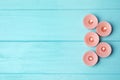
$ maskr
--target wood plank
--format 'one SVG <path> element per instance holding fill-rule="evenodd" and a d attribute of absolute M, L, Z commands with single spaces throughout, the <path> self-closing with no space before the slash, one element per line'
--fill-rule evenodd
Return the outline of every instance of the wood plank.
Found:
<path fill-rule="evenodd" d="M 105 38 L 102 39 L 105 40 L 120 40 L 120 37 L 118 33 L 120 32 L 120 27 L 119 29 L 120 21 L 120 10 L 84 10 L 62 11 L 52 10 L 54 11 L 48 10 L 43 10 L 39 11 L 0 11 L 0 41 L 10 41 L 21 40 L 25 41 L 30 40 L 32 41 L 37 40 L 73 40 L 83 41 L 85 34 L 90 31 L 85 28 L 83 24 L 83 19 L 86 14 L 91 13 L 92 13 L 99 17 L 99 21 L 103 21 L 104 20 L 108 21 L 112 24 L 113 28 L 113 32 L 109 37 Z"/>
<path fill-rule="evenodd" d="M 112 80 L 117 79 L 115 80 L 120 79 L 120 74 L 114 75 L 116 74 L 112 74 L 108 75 L 110 74 L 104 75 L 106 74 L 99 75 L 95 74 L 91 75 L 93 74 L 88 75 L 84 74 L 83 75 L 77 74 L 78 75 L 74 74 L 0 74 L 0 79 L 3 80 L 81 80 L 79 79 L 88 80 Z"/>
<path fill-rule="evenodd" d="M 9 0 L 1 0 L 0 3 L 0 9 L 116 9 L 120 8 L 119 4 L 119 0 L 114 0 L 114 3 L 113 1 L 103 0 L 96 0 L 92 1 L 88 0 L 11 0 L 13 1 Z"/>
<path fill-rule="evenodd" d="M 99 62 L 96 66 L 92 67 L 89 67 L 84 64 L 82 60 L 83 55 L 86 51 L 90 50 L 92 50 L 83 43 L 85 42 L 0 42 L 0 73 L 39 73 L 61 73 L 76 73 L 87 74 L 92 73 L 106 73 L 104 74 L 111 73 L 119 73 L 120 71 L 119 67 L 120 67 L 119 59 L 120 53 L 119 55 L 120 50 L 119 48 L 120 42 L 110 42 L 111 46 L 112 44 L 113 51 L 111 56 L 107 58 L 103 59 L 101 58 Z M 91 49 L 94 50 L 94 48 Z"/>

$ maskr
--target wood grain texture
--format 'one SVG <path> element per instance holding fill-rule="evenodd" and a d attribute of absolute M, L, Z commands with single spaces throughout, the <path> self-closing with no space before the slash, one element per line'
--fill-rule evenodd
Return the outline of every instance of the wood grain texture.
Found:
<path fill-rule="evenodd" d="M 120 39 L 120 37 L 118 33 L 120 32 L 119 23 L 120 25 L 120 10 L 87 10 L 63 11 L 58 11 L 44 10 L 42 11 L 0 11 L 0 37 L 1 35 L 0 40 L 3 41 L 10 41 L 21 40 L 25 41 L 30 40 L 39 40 L 43 41 L 46 40 L 74 40 L 83 41 L 85 34 L 90 31 L 86 29 L 83 24 L 83 19 L 86 14 L 92 13 L 96 15 L 98 17 L 99 21 L 106 21 L 110 22 L 113 28 L 113 31 L 111 35 L 105 38 L 102 39 L 104 40 L 108 40 L 119 41 Z"/>
<path fill-rule="evenodd" d="M 83 75 L 79 74 L 0 74 L 0 79 L 3 80 L 79 80 L 83 79 L 88 80 L 112 80 L 116 79 L 116 80 L 120 78 L 120 74 L 115 74 L 117 75 L 112 74 L 108 75 L 104 74 L 103 75 L 91 74 L 90 75 L 86 74 L 81 74 Z"/>
<path fill-rule="evenodd" d="M 119 0 L 93 0 L 95 1 L 87 0 L 0 0 L 0 80 L 116 80 L 120 79 L 120 65 L 119 61 L 120 55 L 120 35 L 119 37 L 120 29 L 119 27 L 120 23 L 120 11 Z M 105 38 L 101 38 L 101 41 L 105 41 L 111 44 L 113 51 L 111 56 L 107 58 L 100 58 L 99 63 L 93 67 L 89 67 L 84 64 L 82 60 L 83 55 L 86 51 L 91 50 L 95 50 L 95 46 L 94 48 L 87 47 L 83 41 L 85 34 L 90 31 L 85 28 L 83 24 L 83 19 L 85 15 L 90 13 L 95 14 L 99 19 L 99 21 L 106 21 L 110 22 L 113 28 L 113 32 L 110 36 Z"/>
<path fill-rule="evenodd" d="M 1 0 L 0 3 L 0 9 L 118 9 L 120 8 L 119 4 L 119 0 L 114 0 L 114 1 L 112 0 L 108 0 L 110 1 L 106 0 L 93 0 L 95 1 L 87 0 L 11 0 L 13 1 L 9 0 Z"/>
<path fill-rule="evenodd" d="M 120 72 L 119 67 L 120 67 L 119 58 L 120 53 L 119 55 L 120 50 L 119 48 L 120 42 L 111 42 L 110 44 L 112 45 L 113 51 L 111 56 L 107 58 L 103 59 L 101 58 L 99 62 L 96 66 L 92 67 L 89 67 L 84 64 L 82 60 L 83 55 L 86 51 L 91 50 L 82 42 L 43 42 L 4 42 L 0 42 L 1 46 L 0 44 L 0 73 L 84 73 L 106 73 L 118 73 Z M 95 50 L 95 48 L 92 48 L 92 50 Z"/>

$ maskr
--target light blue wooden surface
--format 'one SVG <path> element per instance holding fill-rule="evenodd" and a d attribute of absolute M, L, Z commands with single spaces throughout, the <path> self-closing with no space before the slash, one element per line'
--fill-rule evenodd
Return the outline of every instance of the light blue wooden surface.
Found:
<path fill-rule="evenodd" d="M 119 20 L 120 18 L 119 13 L 120 15 L 120 10 L 83 10 L 63 11 L 64 10 L 60 11 L 54 10 L 53 11 L 49 10 L 41 11 L 42 10 L 35 11 L 30 11 L 32 10 L 28 11 L 0 11 L 0 32 L 0 40 L 26 40 L 37 40 L 35 41 L 42 40 L 82 40 L 82 42 L 85 35 L 89 30 L 86 29 L 83 24 L 83 19 L 86 14 L 92 13 L 99 17 L 99 21 L 106 21 L 110 22 L 113 27 L 113 33 L 109 36 L 106 38 L 103 39 L 106 40 L 120 40 L 119 32 L 120 30 L 119 26 L 120 20 Z"/>
<path fill-rule="evenodd" d="M 1 0 L 0 3 L 0 9 L 118 9 L 120 8 L 119 4 L 119 0 L 108 0 L 110 1 L 106 0 L 93 0 L 95 1 L 87 0 Z"/>
<path fill-rule="evenodd" d="M 112 54 L 109 58 L 101 59 L 97 65 L 93 67 L 89 67 L 84 64 L 82 60 L 83 55 L 89 48 L 82 42 L 1 42 L 0 49 L 0 59 L 1 63 L 0 64 L 0 73 L 82 73 L 118 73 L 120 72 L 119 67 L 120 67 L 120 63 L 118 61 L 120 55 L 119 53 L 120 51 L 119 46 L 120 42 L 110 42 L 114 50 Z M 94 50 L 94 48 L 91 49 Z"/>
<path fill-rule="evenodd" d="M 0 3 L 0 80 L 109 80 L 120 79 L 120 61 L 119 63 L 120 55 L 120 35 L 119 37 L 120 31 L 120 11 L 119 0 L 93 0 L 95 1 L 87 0 L 1 0 Z M 111 44 L 113 51 L 110 57 L 104 59 L 102 58 L 97 65 L 93 67 L 89 67 L 84 64 L 82 60 L 83 54 L 88 50 L 95 50 L 95 48 L 91 48 L 86 46 L 83 40 L 85 35 L 89 31 L 84 27 L 82 22 L 85 15 L 91 13 L 95 14 L 99 18 L 99 22 L 105 20 L 111 23 L 113 30 L 112 34 L 108 37 L 104 38 L 101 38 L 101 41 L 105 41 Z"/>

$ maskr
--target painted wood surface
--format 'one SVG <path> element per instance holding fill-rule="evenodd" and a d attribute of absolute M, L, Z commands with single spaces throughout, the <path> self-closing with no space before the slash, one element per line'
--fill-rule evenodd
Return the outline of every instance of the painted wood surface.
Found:
<path fill-rule="evenodd" d="M 0 76 L 1 80 L 79 80 L 83 79 L 88 80 L 97 80 L 95 79 L 100 80 L 112 80 L 116 79 L 116 80 L 120 78 L 120 76 L 117 74 L 113 75 L 115 74 L 109 74 L 111 75 L 106 74 L 108 75 L 104 74 L 103 75 L 97 74 L 99 75 L 95 74 L 1 74 Z"/>
<path fill-rule="evenodd" d="M 114 0 L 114 1 L 112 0 L 108 0 L 110 1 L 106 0 L 93 0 L 95 1 L 87 0 L 1 0 L 0 3 L 0 9 L 120 9 L 119 2 L 119 0 Z"/>
<path fill-rule="evenodd" d="M 120 67 L 119 59 L 120 53 L 119 55 L 120 50 L 119 48 L 120 42 L 111 42 L 111 43 L 113 50 L 112 54 L 110 57 L 101 59 L 100 60 L 97 65 L 93 67 L 89 67 L 84 64 L 82 60 L 83 55 L 89 48 L 82 42 L 43 42 L 0 42 L 1 46 L 0 44 L 0 73 L 76 73 L 74 74 L 79 73 L 83 74 L 86 73 L 119 73 L 120 71 L 119 67 Z M 95 50 L 95 48 L 92 48 L 92 50 Z"/>
<path fill-rule="evenodd" d="M 120 11 L 119 0 L 93 0 L 95 1 L 87 0 L 1 0 L 0 3 L 0 80 L 111 80 L 120 79 L 120 65 L 119 61 L 120 55 L 120 35 L 119 37 L 120 29 L 119 27 L 120 23 Z M 85 34 L 90 31 L 86 29 L 83 24 L 83 19 L 85 15 L 91 13 L 93 13 L 98 17 L 99 21 L 106 21 L 110 22 L 113 28 L 113 32 L 110 36 L 105 38 L 101 38 L 101 41 L 105 41 L 111 44 L 113 51 L 111 56 L 107 58 L 100 59 L 97 65 L 93 67 L 89 67 L 84 64 L 82 60 L 83 55 L 86 51 L 91 50 L 95 50 L 95 47 L 91 48 L 86 46 L 83 40 L 85 35 Z"/>
<path fill-rule="evenodd" d="M 89 30 L 86 29 L 83 24 L 83 19 L 86 14 L 92 13 L 96 15 L 98 17 L 99 21 L 106 21 L 110 22 L 113 28 L 113 33 L 108 37 L 102 39 L 105 40 L 112 40 L 117 41 L 115 40 L 120 40 L 119 32 L 120 32 L 119 24 L 120 22 L 120 18 L 119 13 L 120 15 L 120 10 L 84 10 L 62 11 L 64 10 L 60 11 L 52 10 L 54 11 L 48 10 L 43 11 L 39 10 L 41 11 L 0 11 L 0 37 L 1 35 L 0 39 L 1 41 L 6 40 L 4 41 L 12 40 L 10 41 L 19 40 L 17 41 L 22 40 L 26 41 L 29 40 L 34 41 L 52 40 L 78 40 L 83 41 L 83 39 L 85 35 Z"/>

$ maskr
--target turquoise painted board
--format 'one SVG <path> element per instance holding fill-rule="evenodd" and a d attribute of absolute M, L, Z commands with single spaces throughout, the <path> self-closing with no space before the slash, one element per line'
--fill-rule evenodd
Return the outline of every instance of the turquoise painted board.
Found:
<path fill-rule="evenodd" d="M 19 10 L 24 9 L 34 9 L 32 10 L 37 9 L 120 9 L 119 2 L 119 0 L 113 0 L 115 1 L 111 0 L 107 1 L 109 0 L 93 0 L 95 1 L 87 0 L 11 0 L 13 1 L 9 0 L 1 0 L 0 3 L 0 9 L 21 9 Z"/>
<path fill-rule="evenodd" d="M 120 21 L 120 6 L 119 0 L 96 0 L 92 1 L 84 0 L 1 0 L 0 3 L 0 80 L 109 80 L 120 79 L 120 65 L 119 61 L 120 57 L 120 35 L 119 37 L 120 31 L 120 27 L 119 29 Z M 91 13 L 95 14 L 99 19 L 99 21 L 106 21 L 110 22 L 113 28 L 113 32 L 110 36 L 105 38 L 101 38 L 101 41 L 105 41 L 111 44 L 113 51 L 110 57 L 104 59 L 100 59 L 97 65 L 93 67 L 89 67 L 84 64 L 82 60 L 83 54 L 88 50 L 95 50 L 95 47 L 91 48 L 86 46 L 83 40 L 86 33 L 90 31 L 83 26 L 83 19 L 85 15 Z"/>
<path fill-rule="evenodd" d="M 50 73 L 60 73 L 58 74 L 64 73 L 62 74 L 69 73 L 78 73 L 82 74 L 87 73 L 110 73 L 115 74 L 120 72 L 119 66 L 120 68 L 120 64 L 118 61 L 120 54 L 119 55 L 120 50 L 119 48 L 120 42 L 110 42 L 113 48 L 113 54 L 109 57 L 104 59 L 100 59 L 99 63 L 95 66 L 93 67 L 89 67 L 84 64 L 82 60 L 83 55 L 87 50 L 91 50 L 82 42 L 1 42 L 0 49 L 0 62 L 1 60 L 0 67 L 0 73 Z M 92 48 L 93 51 L 96 48 Z"/>
<path fill-rule="evenodd" d="M 27 41 L 28 40 L 33 41 L 31 40 L 35 41 L 52 40 L 64 40 L 83 41 L 83 39 L 85 35 L 89 30 L 86 29 L 83 25 L 83 19 L 86 14 L 91 13 L 95 14 L 99 17 L 99 21 L 105 21 L 105 20 L 111 23 L 114 28 L 113 27 L 113 32 L 109 37 L 105 38 L 102 39 L 107 40 L 112 40 L 117 41 L 115 40 L 120 40 L 120 37 L 118 33 L 120 32 L 119 24 L 117 23 L 120 23 L 120 18 L 119 13 L 120 15 L 120 10 L 79 10 L 61 11 L 53 10 L 55 11 L 49 10 L 42 10 L 37 11 L 0 11 L 0 32 L 0 40 L 6 40 L 4 41 L 11 40 L 11 41 L 18 40 L 18 41 L 21 40 Z"/>
<path fill-rule="evenodd" d="M 98 75 L 94 74 L 89 74 L 91 75 L 85 74 L 1 74 L 0 76 L 1 80 L 78 80 L 82 79 L 89 80 L 97 80 L 95 79 L 100 80 L 112 80 L 116 79 L 116 80 L 120 78 L 120 76 L 117 74 L 113 75 L 113 74 L 108 75 L 104 74 L 103 75 L 99 74 Z"/>

